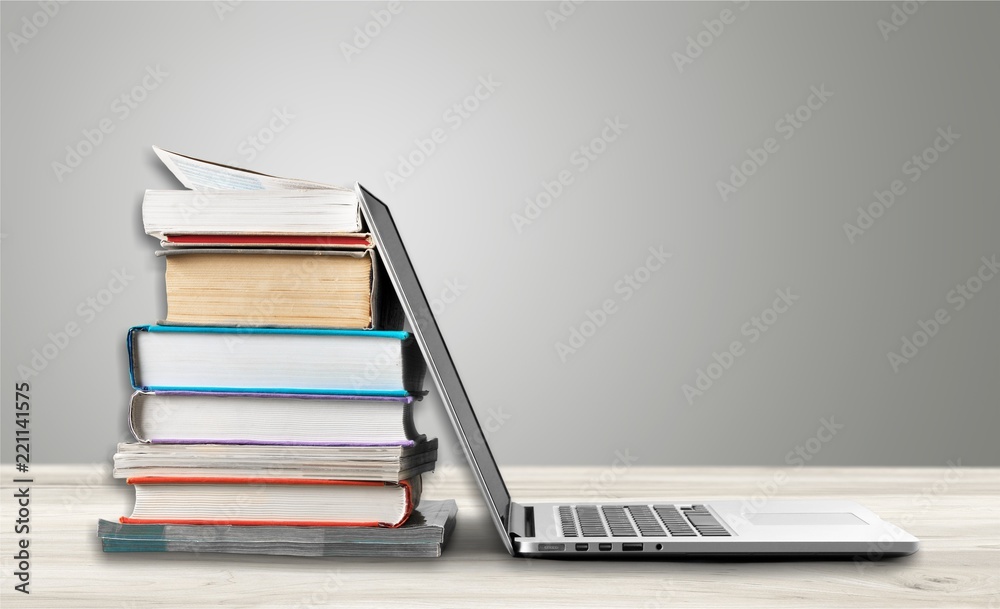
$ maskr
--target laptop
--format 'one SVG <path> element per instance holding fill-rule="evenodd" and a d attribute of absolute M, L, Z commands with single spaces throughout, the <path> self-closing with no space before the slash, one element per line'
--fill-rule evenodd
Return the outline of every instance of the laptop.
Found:
<path fill-rule="evenodd" d="M 855 502 L 839 500 L 767 500 L 756 506 L 740 501 L 639 500 L 631 501 L 540 503 L 514 501 L 509 493 L 387 206 L 358 183 L 356 187 L 362 212 L 435 385 L 441 397 L 504 546 L 513 557 L 582 558 L 708 556 L 847 556 L 875 558 L 913 554 L 918 548 L 919 540 Z"/>

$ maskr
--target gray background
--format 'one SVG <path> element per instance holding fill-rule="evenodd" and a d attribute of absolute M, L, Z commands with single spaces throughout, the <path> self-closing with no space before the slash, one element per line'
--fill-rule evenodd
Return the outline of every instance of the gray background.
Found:
<path fill-rule="evenodd" d="M 150 151 L 152 145 L 284 176 L 347 184 L 358 179 L 390 203 L 428 295 L 440 295 L 453 280 L 466 287 L 438 318 L 501 464 L 783 464 L 796 446 L 819 447 L 809 464 L 999 465 L 1000 278 L 990 281 L 960 312 L 947 302 L 947 292 L 976 274 L 982 256 L 1000 255 L 1000 226 L 996 182 L 1000 159 L 998 4 L 925 4 L 885 40 L 877 23 L 890 18 L 891 5 L 874 3 L 730 4 L 585 3 L 553 30 L 546 18 L 557 3 L 408 4 L 349 62 L 340 48 L 386 4 L 242 4 L 220 15 L 211 3 L 67 4 L 15 52 L 8 38 L 39 5 L 2 3 L 2 302 L 3 460 L 12 460 L 13 391 L 18 369 L 70 321 L 83 329 L 31 382 L 33 462 L 107 462 L 124 433 L 128 385 L 123 335 L 129 326 L 163 317 L 162 261 L 152 256 L 157 243 L 142 233 L 140 203 L 144 188 L 178 188 Z M 903 179 L 908 191 L 852 245 L 842 228 L 895 179 Z M 770 136 L 781 148 L 726 202 L 715 185 Z M 897 373 L 886 356 L 941 307 L 952 319 Z M 609 297 L 619 308 L 579 351 L 562 361 L 554 347 Z M 520 234 L 510 218 L 565 168 L 575 181 Z M 681 389 L 736 339 L 746 352 L 691 405 Z M 51 166 L 104 118 L 116 129 L 60 183 Z M 458 463 L 453 436 L 434 393 L 419 406 L 419 428 L 443 440 L 442 461 Z M 409 178 L 391 188 L 385 175 L 437 127 L 448 137 Z M 770 305 L 776 289 L 790 288 L 800 299 L 752 344 L 740 328 Z M 673 57 L 727 7 L 736 19 L 681 73 Z M 618 117 L 629 127 L 583 172 L 570 162 L 572 152 L 601 134 L 605 119 Z M 962 136 L 914 183 L 901 168 L 948 126 Z M 834 95 L 787 141 L 775 125 L 822 84 Z M 674 255 L 627 302 L 615 284 L 645 262 L 652 245 Z M 501 84 L 457 130 L 444 114 L 489 76 Z M 125 118 L 112 104 L 157 66 L 169 75 Z M 123 267 L 135 279 L 92 319 L 82 310 Z M 251 160 L 245 143 L 283 109 L 295 117 Z M 811 440 L 829 418 L 842 427 L 826 444 Z"/>

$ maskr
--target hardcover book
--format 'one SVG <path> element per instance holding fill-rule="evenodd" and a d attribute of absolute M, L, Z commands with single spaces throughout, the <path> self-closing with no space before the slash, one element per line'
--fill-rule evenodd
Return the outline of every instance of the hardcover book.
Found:
<path fill-rule="evenodd" d="M 266 393 L 161 391 L 156 392 L 136 391 L 130 400 L 129 426 L 135 438 L 141 442 L 182 444 L 203 443 L 312 445 L 413 446 L 419 436 L 413 423 L 413 397 Z"/>
<path fill-rule="evenodd" d="M 130 378 L 134 389 L 150 391 L 199 391 L 245 393 L 304 393 L 342 395 L 409 395 L 421 392 L 425 364 L 414 340 L 408 332 L 354 330 L 205 327 L 153 325 L 131 327 L 127 339 Z"/>
<path fill-rule="evenodd" d="M 212 248 L 187 248 L 157 252 L 166 259 L 167 324 L 254 327 L 293 327 L 395 330 L 402 328 L 403 314 L 397 298 L 383 275 L 371 250 L 362 251 Z"/>
<path fill-rule="evenodd" d="M 421 487 L 419 477 L 397 483 L 290 478 L 202 477 L 145 476 L 128 478 L 126 482 L 134 487 L 136 495 L 132 516 L 121 516 L 120 523 L 131 524 L 246 525 L 351 526 L 379 526 L 396 527 L 404 523 L 418 501 Z"/>

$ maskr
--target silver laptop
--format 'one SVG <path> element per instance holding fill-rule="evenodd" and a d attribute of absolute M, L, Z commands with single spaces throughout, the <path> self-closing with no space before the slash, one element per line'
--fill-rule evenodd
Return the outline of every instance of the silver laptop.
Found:
<path fill-rule="evenodd" d="M 512 556 L 593 558 L 695 555 L 701 556 L 764 555 L 787 556 L 850 556 L 875 558 L 911 554 L 918 549 L 919 540 L 856 503 L 838 500 L 791 501 L 768 500 L 756 507 L 740 501 L 651 501 L 539 503 L 513 502 L 501 475 L 387 206 L 360 185 L 356 185 L 362 211 L 404 312 L 470 464 L 502 542 Z"/>

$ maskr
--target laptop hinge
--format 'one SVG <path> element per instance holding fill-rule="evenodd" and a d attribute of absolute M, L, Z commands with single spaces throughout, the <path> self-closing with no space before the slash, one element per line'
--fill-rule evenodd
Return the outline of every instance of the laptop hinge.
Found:
<path fill-rule="evenodd" d="M 533 506 L 523 506 L 511 501 L 510 506 L 510 513 L 508 521 L 509 532 L 512 538 L 519 537 L 525 537 L 529 538 L 534 537 L 534 510 Z"/>

